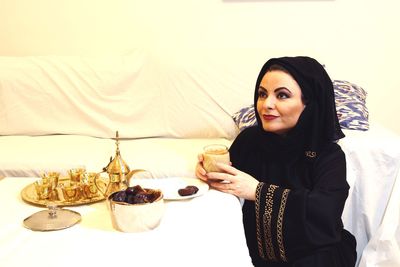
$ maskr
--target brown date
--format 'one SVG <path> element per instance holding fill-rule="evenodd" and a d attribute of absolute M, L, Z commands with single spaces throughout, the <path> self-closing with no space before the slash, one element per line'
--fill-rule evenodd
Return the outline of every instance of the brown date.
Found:
<path fill-rule="evenodd" d="M 181 196 L 189 196 L 197 193 L 199 189 L 198 188 L 198 187 L 191 185 L 189 185 L 184 188 L 182 188 L 178 190 L 178 194 Z"/>

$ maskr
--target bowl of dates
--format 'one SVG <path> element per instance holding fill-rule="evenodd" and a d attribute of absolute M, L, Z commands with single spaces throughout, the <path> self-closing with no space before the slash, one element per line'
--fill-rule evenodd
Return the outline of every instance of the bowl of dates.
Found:
<path fill-rule="evenodd" d="M 141 232 L 151 230 L 158 226 L 164 213 L 164 202 L 161 190 L 153 189 L 147 189 L 137 185 L 121 191 L 117 191 L 109 196 L 108 199 L 113 227 L 118 230 L 124 232 Z"/>

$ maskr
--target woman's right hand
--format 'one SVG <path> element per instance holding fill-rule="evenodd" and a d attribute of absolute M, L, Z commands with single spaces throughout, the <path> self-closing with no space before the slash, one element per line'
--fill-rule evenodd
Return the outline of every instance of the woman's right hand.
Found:
<path fill-rule="evenodd" d="M 202 180 L 206 182 L 208 182 L 208 179 L 206 175 L 207 173 L 203 166 L 203 163 L 204 159 L 203 154 L 198 154 L 198 161 L 196 165 L 195 172 L 196 177 L 197 177 Z"/>

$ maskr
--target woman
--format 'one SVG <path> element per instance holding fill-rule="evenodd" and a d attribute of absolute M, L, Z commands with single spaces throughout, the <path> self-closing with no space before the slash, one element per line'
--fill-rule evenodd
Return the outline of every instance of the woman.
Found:
<path fill-rule="evenodd" d="M 248 128 L 241 132 L 230 147 L 230 153 L 232 165 L 220 164 L 221 172 L 206 173 L 202 165 L 203 156 L 199 155 L 199 162 L 196 167 L 196 175 L 210 184 L 215 189 L 235 195 L 245 200 L 243 207 L 243 219 L 247 243 L 254 266 L 322 266 L 354 266 L 356 261 L 356 242 L 354 236 L 344 229 L 341 218 L 349 188 L 346 178 L 346 167 L 345 154 L 335 141 L 344 137 L 339 125 L 336 113 L 332 81 L 320 63 L 310 57 L 285 57 L 271 59 L 264 64 L 256 82 L 254 101 L 258 126 Z M 224 180 L 223 184 L 215 181 L 215 179 Z"/>

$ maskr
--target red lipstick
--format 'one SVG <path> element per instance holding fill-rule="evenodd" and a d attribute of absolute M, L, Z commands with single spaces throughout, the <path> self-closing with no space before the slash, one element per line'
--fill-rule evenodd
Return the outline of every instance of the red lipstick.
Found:
<path fill-rule="evenodd" d="M 269 121 L 271 121 L 277 118 L 278 118 L 278 116 L 270 115 L 262 115 L 263 119 Z"/>

